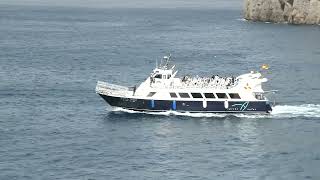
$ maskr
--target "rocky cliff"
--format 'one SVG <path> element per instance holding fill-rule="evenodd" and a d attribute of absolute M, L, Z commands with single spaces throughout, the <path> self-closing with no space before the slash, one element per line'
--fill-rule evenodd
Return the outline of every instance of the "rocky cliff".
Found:
<path fill-rule="evenodd" d="M 260 21 L 279 22 L 286 22 L 294 24 L 320 24 L 320 0 L 245 0 L 244 14 L 244 18 L 248 20 Z"/>

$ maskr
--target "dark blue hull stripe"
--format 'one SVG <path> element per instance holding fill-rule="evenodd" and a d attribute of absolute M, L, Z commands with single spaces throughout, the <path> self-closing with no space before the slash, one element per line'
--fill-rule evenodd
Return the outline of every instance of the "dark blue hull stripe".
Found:
<path fill-rule="evenodd" d="M 121 107 L 125 109 L 133 110 L 138 111 L 161 112 L 173 110 L 179 112 L 192 112 L 223 113 L 246 113 L 251 112 L 255 113 L 262 112 L 269 112 L 272 110 L 270 105 L 265 101 L 228 101 L 228 108 L 225 108 L 225 101 L 207 101 L 205 107 L 203 101 L 189 101 L 167 100 L 154 100 L 138 99 L 115 97 L 99 94 L 106 102 L 112 106 L 117 107 Z"/>

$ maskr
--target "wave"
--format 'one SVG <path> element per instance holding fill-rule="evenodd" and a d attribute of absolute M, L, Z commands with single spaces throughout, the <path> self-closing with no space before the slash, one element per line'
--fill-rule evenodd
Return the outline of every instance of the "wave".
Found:
<path fill-rule="evenodd" d="M 273 111 L 269 114 L 249 114 L 241 113 L 237 114 L 237 113 L 233 114 L 225 113 L 201 113 L 179 112 L 174 111 L 158 112 L 144 112 L 129 110 L 121 108 L 116 108 L 112 109 L 112 112 L 121 112 L 139 114 L 159 115 L 162 116 L 169 116 L 173 115 L 178 116 L 199 117 L 220 117 L 233 116 L 241 118 L 283 118 L 304 117 L 320 117 L 320 105 L 316 104 L 303 104 L 301 105 L 277 105 L 273 107 Z"/>

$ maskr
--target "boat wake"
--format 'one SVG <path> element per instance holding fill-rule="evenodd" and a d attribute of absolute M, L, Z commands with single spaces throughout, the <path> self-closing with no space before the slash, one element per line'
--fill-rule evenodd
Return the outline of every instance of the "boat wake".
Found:
<path fill-rule="evenodd" d="M 239 114 L 217 113 L 193 113 L 185 112 L 185 113 L 173 111 L 159 112 L 141 112 L 120 108 L 116 108 L 112 109 L 112 112 L 123 112 L 127 113 L 144 114 L 167 116 L 173 115 L 178 116 L 200 117 L 220 117 L 233 116 L 243 118 L 283 118 L 304 117 L 320 117 L 320 105 L 316 104 L 303 104 L 301 105 L 278 105 L 274 107 L 273 106 L 273 111 L 269 114 L 243 114 L 239 113 Z"/>
<path fill-rule="evenodd" d="M 320 105 L 318 104 L 304 104 L 300 105 L 281 105 L 273 107 L 273 111 L 271 114 L 272 116 L 281 117 L 320 117 Z"/>

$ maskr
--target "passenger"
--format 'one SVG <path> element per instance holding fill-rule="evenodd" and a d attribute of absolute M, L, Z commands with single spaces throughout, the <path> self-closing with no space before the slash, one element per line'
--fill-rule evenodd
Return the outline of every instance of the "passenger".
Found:
<path fill-rule="evenodd" d="M 135 95 L 136 89 L 136 84 L 133 88 L 133 97 Z"/>
<path fill-rule="evenodd" d="M 182 78 L 182 82 L 185 82 L 186 80 L 186 76 L 185 76 Z"/>

